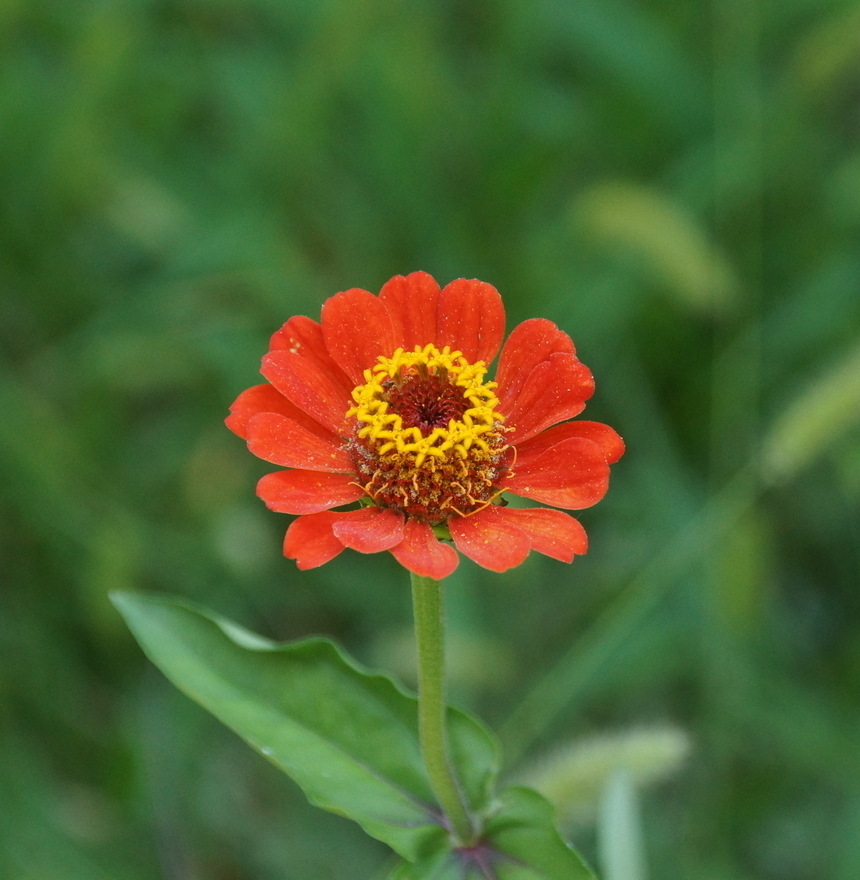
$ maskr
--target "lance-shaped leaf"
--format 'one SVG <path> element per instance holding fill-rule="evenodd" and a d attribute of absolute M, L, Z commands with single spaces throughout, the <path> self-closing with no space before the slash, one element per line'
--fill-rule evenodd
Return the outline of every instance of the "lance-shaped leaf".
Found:
<path fill-rule="evenodd" d="M 595 880 L 594 876 L 576 852 L 563 841 L 554 824 L 553 808 L 539 793 L 525 787 L 511 787 L 502 792 L 497 808 L 488 818 L 481 840 L 473 847 L 453 850 L 442 842 L 437 850 L 415 864 L 402 863 L 388 880 Z"/>
<path fill-rule="evenodd" d="M 318 637 L 281 646 L 183 602 L 125 592 L 112 598 L 148 656 L 180 690 L 202 705 L 293 778 L 315 805 L 356 820 L 369 834 L 386 843 L 412 862 L 447 845 L 448 838 L 421 759 L 417 728 L 417 703 L 385 676 L 364 672 L 330 641 Z M 495 777 L 497 760 L 495 744 L 488 732 L 469 716 L 451 709 L 448 719 L 452 754 L 468 805 L 477 813 L 486 807 Z"/>

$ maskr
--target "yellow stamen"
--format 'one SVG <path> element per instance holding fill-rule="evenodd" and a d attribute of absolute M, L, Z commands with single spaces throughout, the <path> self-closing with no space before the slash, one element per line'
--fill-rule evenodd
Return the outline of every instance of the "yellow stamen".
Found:
<path fill-rule="evenodd" d="M 483 381 L 487 369 L 484 362 L 469 363 L 460 352 L 427 344 L 410 352 L 399 349 L 390 357 L 379 357 L 376 366 L 364 371 L 365 383 L 352 390 L 353 405 L 345 415 L 355 419 L 350 450 L 362 488 L 373 503 L 440 527 L 451 516 L 470 516 L 496 501 L 503 490 L 500 483 L 509 472 L 510 447 L 505 443 L 504 416 L 495 409 L 500 404 L 493 390 L 497 383 Z"/>
<path fill-rule="evenodd" d="M 414 456 L 414 465 L 419 468 L 428 459 L 446 460 L 454 454 L 465 460 L 474 446 L 486 454 L 490 450 L 481 435 L 500 428 L 505 418 L 495 409 L 499 402 L 492 390 L 497 383 L 482 381 L 487 369 L 484 362 L 469 363 L 459 351 L 451 351 L 447 345 L 441 351 L 432 344 L 407 352 L 399 347 L 391 357 L 380 356 L 374 368 L 364 371 L 365 384 L 356 387 L 351 394 L 356 405 L 347 411 L 347 417 L 354 417 L 363 424 L 356 434 L 374 446 L 377 454 L 383 456 L 393 452 Z M 450 419 L 446 427 L 435 426 L 426 437 L 416 426 L 404 427 L 401 415 L 390 411 L 387 391 L 392 385 L 399 386 L 405 379 L 429 375 L 441 378 L 448 384 L 460 390 L 467 407 L 458 419 Z"/>

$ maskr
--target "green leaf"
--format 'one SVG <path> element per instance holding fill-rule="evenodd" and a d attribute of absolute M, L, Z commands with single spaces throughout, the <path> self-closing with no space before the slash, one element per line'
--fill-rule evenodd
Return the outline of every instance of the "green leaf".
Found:
<path fill-rule="evenodd" d="M 497 871 L 498 880 L 594 880 L 594 876 L 576 852 L 563 841 L 554 823 L 554 809 L 543 796 L 531 789 L 523 787 L 510 787 L 501 794 L 501 807 L 486 824 L 486 837 L 501 856 Z"/>
<path fill-rule="evenodd" d="M 370 835 L 386 843 L 411 862 L 448 845 L 421 758 L 417 730 L 417 702 L 385 676 L 364 672 L 328 639 L 313 638 L 281 646 L 181 601 L 121 592 L 111 597 L 148 656 L 180 690 L 202 705 L 301 785 L 312 804 L 356 820 Z M 449 724 L 452 752 L 467 800 L 477 812 L 487 805 L 497 769 L 496 745 L 487 731 L 467 715 L 450 709 Z"/>
<path fill-rule="evenodd" d="M 554 824 L 553 808 L 539 793 L 525 787 L 511 787 L 502 792 L 497 808 L 488 819 L 482 839 L 475 847 L 461 850 L 441 849 L 415 864 L 401 864 L 391 876 L 389 880 L 596 880 L 576 852 L 563 841 Z"/>

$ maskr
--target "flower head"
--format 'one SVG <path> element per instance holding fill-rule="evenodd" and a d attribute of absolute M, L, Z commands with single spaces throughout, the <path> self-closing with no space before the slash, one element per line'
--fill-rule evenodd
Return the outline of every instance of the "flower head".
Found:
<path fill-rule="evenodd" d="M 320 323 L 305 317 L 292 317 L 273 337 L 261 370 L 268 383 L 245 390 L 234 403 L 226 424 L 247 442 L 252 454 L 287 469 L 262 477 L 256 492 L 272 510 L 299 515 L 287 530 L 283 552 L 303 569 L 320 566 L 348 547 L 366 553 L 390 551 L 402 565 L 419 575 L 441 580 L 459 564 L 456 549 L 488 569 L 500 572 L 521 563 L 532 549 L 566 562 L 587 549 L 586 535 L 578 521 L 563 511 L 590 507 L 608 491 L 609 466 L 623 455 L 624 444 L 614 430 L 598 422 L 568 421 L 581 413 L 595 386 L 589 370 L 577 359 L 571 338 L 546 319 L 531 319 L 517 326 L 504 343 L 504 308 L 496 288 L 480 281 L 456 280 L 441 289 L 427 273 L 418 272 L 389 280 L 377 296 L 358 288 L 339 293 L 324 302 Z M 506 506 L 505 493 L 551 506 L 527 508 Z M 487 379 L 488 366 L 502 348 L 494 382 Z"/>

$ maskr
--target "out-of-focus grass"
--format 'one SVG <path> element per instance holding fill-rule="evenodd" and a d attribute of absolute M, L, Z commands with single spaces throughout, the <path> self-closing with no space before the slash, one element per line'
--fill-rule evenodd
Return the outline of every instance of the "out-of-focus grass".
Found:
<path fill-rule="evenodd" d="M 264 470 L 220 424 L 228 404 L 254 377 L 268 335 L 293 313 L 316 315 L 323 297 L 353 285 L 376 290 L 391 275 L 423 267 L 442 280 L 478 276 L 497 285 L 506 297 L 510 322 L 545 315 L 572 333 L 599 386 L 587 415 L 618 427 L 629 444 L 606 501 L 582 515 L 593 549 L 570 568 L 539 557 L 501 578 L 464 563 L 448 587 L 457 697 L 500 727 L 515 771 L 576 739 L 669 723 L 685 731 L 692 748 L 680 772 L 640 796 L 650 876 L 681 879 L 854 880 L 859 870 L 860 734 L 860 450 L 856 355 L 860 331 L 860 160 L 856 108 L 860 67 L 856 3 L 843 0 L 766 4 L 737 0 L 703 5 L 655 0 L 434 2 L 168 0 L 131 3 L 0 4 L 0 508 L 3 584 L 0 590 L 0 875 L 15 880 L 315 878 L 383 876 L 387 854 L 344 821 L 311 810 L 297 791 L 150 670 L 105 598 L 110 588 L 156 589 L 193 597 L 277 639 L 329 632 L 362 658 L 397 660 L 410 606 L 404 574 L 390 558 L 347 557 L 303 574 L 279 555 L 285 519 L 261 510 L 252 486 Z M 574 828 L 576 843 L 596 855 L 590 829 Z"/>

